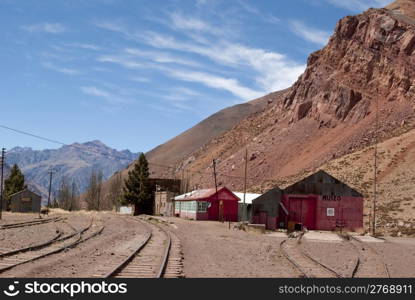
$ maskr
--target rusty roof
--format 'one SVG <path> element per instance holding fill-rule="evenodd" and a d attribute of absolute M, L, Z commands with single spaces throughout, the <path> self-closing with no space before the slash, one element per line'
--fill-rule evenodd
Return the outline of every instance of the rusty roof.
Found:
<path fill-rule="evenodd" d="M 216 193 L 216 189 L 215 188 L 211 188 L 209 189 L 205 189 L 195 190 L 175 197 L 174 200 L 179 201 L 198 200 L 207 198 L 212 196 Z M 218 187 L 218 192 L 222 191 L 224 189 L 228 190 L 226 187 L 220 187 L 219 189 Z M 229 190 L 230 191 L 228 192 L 233 192 Z"/>

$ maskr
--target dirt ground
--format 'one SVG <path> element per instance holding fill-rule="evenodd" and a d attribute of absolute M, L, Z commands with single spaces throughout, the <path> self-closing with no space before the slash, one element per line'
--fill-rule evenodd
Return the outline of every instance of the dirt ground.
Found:
<path fill-rule="evenodd" d="M 67 214 L 53 214 L 49 216 L 64 216 L 64 221 L 11 229 L 0 230 L 1 253 L 47 241 L 55 236 L 58 229 L 64 236 L 88 226 L 92 220 L 95 227 L 106 226 L 101 234 L 71 249 L 22 265 L 1 273 L 0 277 L 95 277 L 105 275 L 108 266 L 121 262 L 144 237 L 145 229 L 135 220 L 130 217 L 107 212 L 96 213 L 79 212 Z M 237 277 L 250 278 L 297 277 L 302 276 L 281 252 L 280 243 L 287 238 L 284 233 L 255 234 L 233 229 L 233 224 L 223 223 L 208 221 L 194 221 L 175 218 L 162 218 L 169 224 L 169 228 L 180 240 L 184 259 L 183 264 L 185 278 L 226 278 Z M 298 247 L 322 263 L 332 268 L 345 277 L 350 277 L 357 258 L 361 258 L 364 265 L 363 271 L 372 270 L 376 271 L 379 265 L 371 267 L 371 263 L 382 261 L 386 263 L 391 277 L 415 277 L 415 238 L 388 238 L 382 243 L 367 243 L 376 250 L 377 256 L 368 250 L 363 243 L 358 250 L 348 241 L 338 239 L 331 233 L 311 233 L 305 235 Z M 16 214 L 15 220 L 11 214 L 5 221 L 11 223 L 30 219 L 30 215 L 25 217 Z"/>
<path fill-rule="evenodd" d="M 116 215 L 111 213 L 74 213 L 64 215 L 67 219 L 65 223 L 60 223 L 56 224 L 67 234 L 73 231 L 72 227 L 77 230 L 86 227 L 93 217 L 105 226 L 104 230 L 100 235 L 63 252 L 46 257 L 39 260 L 16 267 L 8 271 L 1 273 L 0 277 L 56 277 L 60 278 L 67 277 L 93 277 L 98 274 L 102 274 L 102 267 L 112 263 L 119 263 L 125 257 L 138 242 L 144 232 L 143 227 L 138 225 L 137 222 L 125 216 Z M 31 237 L 31 240 L 42 239 L 42 234 L 40 230 L 35 230 L 35 234 Z"/>
<path fill-rule="evenodd" d="M 256 234 L 251 234 L 237 230 L 229 229 L 228 223 L 223 223 L 208 221 L 192 221 L 175 218 L 170 218 L 171 225 L 172 229 L 177 235 L 181 241 L 184 258 L 184 272 L 186 277 L 221 277 L 240 277 L 257 278 L 280 277 L 296 277 L 300 275 L 284 257 L 280 250 L 279 245 L 284 238 L 267 236 Z"/>
<path fill-rule="evenodd" d="M 184 257 L 184 274 L 188 277 L 296 277 L 300 275 L 287 260 L 283 255 L 279 245 L 284 238 L 282 234 L 268 234 L 262 235 L 229 229 L 228 224 L 208 221 L 194 221 L 175 218 L 169 218 L 171 228 L 181 240 Z M 372 260 L 383 260 L 386 264 L 392 277 L 415 277 L 415 239 L 407 238 L 387 239 L 384 243 L 369 243 L 379 255 L 369 254 L 374 257 L 361 257 L 361 264 L 365 263 L 365 268 L 375 269 L 380 266 L 371 266 Z M 335 239 L 326 238 L 318 240 L 303 239 L 300 245 L 307 253 L 324 264 L 332 268 L 345 277 L 351 277 L 356 260 L 359 256 L 359 252 L 347 241 L 339 241 Z"/>

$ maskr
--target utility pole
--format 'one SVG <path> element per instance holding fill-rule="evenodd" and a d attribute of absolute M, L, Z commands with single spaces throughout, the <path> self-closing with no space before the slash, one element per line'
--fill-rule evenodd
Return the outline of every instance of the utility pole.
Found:
<path fill-rule="evenodd" d="M 219 203 L 218 189 L 217 184 L 216 166 L 216 161 L 217 160 L 213 159 L 213 171 L 214 181 L 216 193 L 217 203 L 218 201 L 219 215 L 220 221 L 223 222 L 223 205 L 220 204 L 222 203 Z"/>
<path fill-rule="evenodd" d="M 0 195 L 0 220 L 2 219 L 3 201 L 3 185 L 4 167 L 5 153 L 6 149 L 4 148 L 2 148 L 1 163 L 1 172 Z"/>
<path fill-rule="evenodd" d="M 243 215 L 242 220 L 243 224 L 246 220 L 247 221 L 246 197 L 247 183 L 247 173 L 248 155 L 248 151 L 246 147 L 245 156 L 245 162 L 244 179 L 244 188 L 243 205 Z"/>
<path fill-rule="evenodd" d="M 47 207 L 50 208 L 50 199 L 51 193 L 52 181 L 53 171 L 50 171 L 49 174 L 50 174 L 50 178 L 49 189 L 48 198 Z"/>
<path fill-rule="evenodd" d="M 379 102 L 377 97 L 376 99 L 376 105 L 375 126 L 375 135 L 374 156 L 374 187 L 372 209 L 372 236 L 376 236 L 376 212 L 377 192 L 377 155 L 378 141 L 379 111 Z"/>

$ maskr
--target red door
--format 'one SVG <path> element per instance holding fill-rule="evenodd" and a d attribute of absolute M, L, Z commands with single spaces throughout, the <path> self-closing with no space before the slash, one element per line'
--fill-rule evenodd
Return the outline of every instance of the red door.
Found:
<path fill-rule="evenodd" d="M 265 224 L 266 226 L 267 222 L 267 213 L 265 212 L 260 212 L 259 217 L 259 224 Z"/>
<path fill-rule="evenodd" d="M 311 230 L 315 229 L 316 219 L 316 201 L 317 199 L 313 197 L 303 198 L 289 197 L 289 220 L 298 223 L 302 223 L 306 228 Z"/>

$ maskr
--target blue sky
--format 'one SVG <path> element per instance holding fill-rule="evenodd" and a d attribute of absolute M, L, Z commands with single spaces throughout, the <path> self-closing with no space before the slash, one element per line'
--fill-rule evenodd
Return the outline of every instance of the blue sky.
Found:
<path fill-rule="evenodd" d="M 290 86 L 304 70 L 308 54 L 324 46 L 339 19 L 347 15 L 356 14 L 370 7 L 382 7 L 392 1 L 385 0 L 305 0 L 283 1 L 259 0 L 170 0 L 135 1 L 109 0 L 0 0 L 0 64 L 0 98 L 2 110 L 0 124 L 61 141 L 65 143 L 82 142 L 98 139 L 117 149 L 129 149 L 136 152 L 149 150 L 182 132 L 216 111 Z M 0 128 L 0 147 L 27 146 L 37 149 L 57 148 L 57 145 L 12 133 Z"/>

